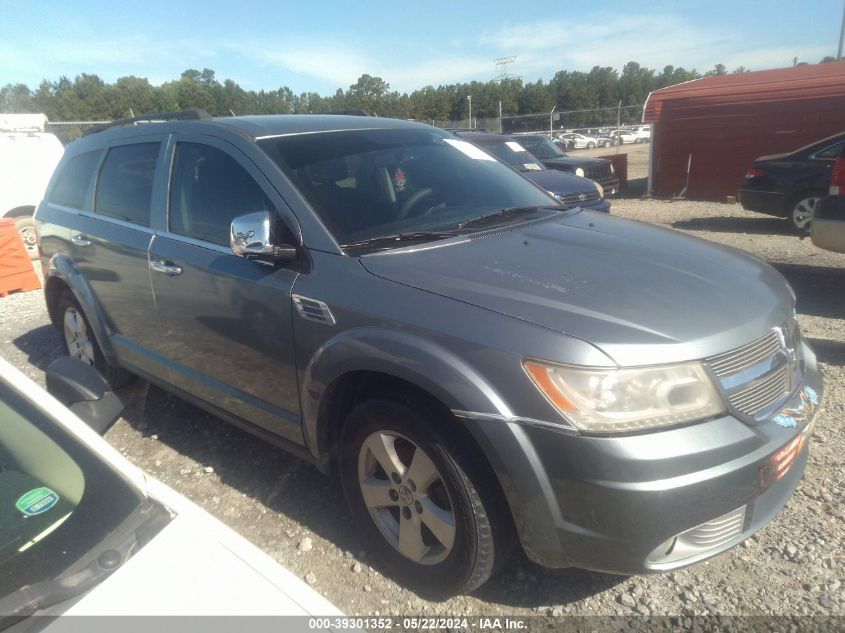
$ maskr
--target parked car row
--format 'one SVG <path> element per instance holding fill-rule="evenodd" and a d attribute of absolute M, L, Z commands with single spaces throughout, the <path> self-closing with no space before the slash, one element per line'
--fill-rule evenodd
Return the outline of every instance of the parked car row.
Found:
<path fill-rule="evenodd" d="M 828 250 L 845 254 L 845 142 L 840 149 L 839 155 L 832 168 L 828 195 L 821 198 L 816 204 L 814 210 L 814 216 L 811 226 L 811 239 L 816 246 Z"/>
<path fill-rule="evenodd" d="M 47 310 L 69 354 L 99 370 L 115 387 L 137 374 L 339 477 L 358 538 L 382 570 L 424 595 L 442 597 L 480 587 L 519 545 L 534 562 L 551 567 L 575 566 L 625 574 L 671 570 L 707 559 L 740 543 L 772 519 L 791 496 L 807 464 L 810 435 L 822 396 L 821 373 L 795 319 L 795 296 L 778 272 L 756 258 L 700 239 L 564 204 L 529 179 L 538 159 L 547 170 L 571 171 L 599 182 L 614 175 L 606 162 L 569 158 L 545 136 L 504 137 L 460 136 L 413 122 L 340 116 L 288 115 L 215 118 L 119 126 L 92 134 L 68 146 L 36 214 Z"/>
<path fill-rule="evenodd" d="M 639 126 L 635 128 L 601 129 L 592 128 L 582 129 L 577 129 L 567 132 L 561 132 L 554 135 L 554 140 L 558 141 L 565 149 L 592 149 L 598 147 L 608 147 L 630 143 L 638 144 L 650 141 L 651 135 L 650 126 Z"/>

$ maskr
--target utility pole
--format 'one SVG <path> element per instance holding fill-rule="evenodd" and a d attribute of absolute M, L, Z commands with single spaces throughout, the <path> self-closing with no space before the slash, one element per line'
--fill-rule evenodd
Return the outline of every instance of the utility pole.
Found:
<path fill-rule="evenodd" d="M 553 116 L 555 111 L 557 107 L 557 105 L 555 105 L 552 109 L 550 113 L 550 132 L 549 136 L 550 140 L 553 140 Z"/>
<path fill-rule="evenodd" d="M 503 130 L 502 129 L 502 104 L 501 99 L 498 103 L 499 125 L 499 133 L 501 134 Z"/>
<path fill-rule="evenodd" d="M 469 122 L 468 129 L 472 129 L 473 128 L 472 123 L 472 99 L 471 95 L 467 95 L 467 99 L 469 104 Z"/>
<path fill-rule="evenodd" d="M 843 39 L 845 39 L 845 1 L 843 4 L 843 11 L 842 22 L 840 30 L 840 35 L 839 39 L 837 57 L 836 56 L 837 61 L 842 60 L 843 46 Z"/>

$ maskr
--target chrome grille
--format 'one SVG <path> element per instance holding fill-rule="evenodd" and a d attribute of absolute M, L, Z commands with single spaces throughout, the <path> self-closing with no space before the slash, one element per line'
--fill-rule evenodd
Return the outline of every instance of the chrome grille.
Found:
<path fill-rule="evenodd" d="M 711 357 L 707 361 L 711 369 L 720 381 L 730 403 L 737 412 L 751 419 L 760 419 L 772 413 L 797 384 L 800 371 L 800 333 L 796 320 L 791 318 L 781 326 L 750 343 L 728 352 Z"/>
<path fill-rule="evenodd" d="M 753 366 L 766 358 L 770 357 L 781 349 L 780 338 L 774 330 L 753 342 L 729 352 L 712 357 L 709 361 L 711 368 L 719 378 L 743 371 Z"/>
<path fill-rule="evenodd" d="M 736 409 L 752 417 L 771 406 L 787 392 L 789 387 L 788 366 L 784 365 L 770 373 L 765 379 L 754 385 L 734 393 L 730 398 L 731 402 Z"/>
<path fill-rule="evenodd" d="M 568 205 L 577 205 L 597 200 L 600 198 L 597 190 L 593 189 L 592 191 L 571 193 L 560 196 L 561 202 Z M 583 199 L 579 198 L 584 195 Z"/>
<path fill-rule="evenodd" d="M 614 176 L 611 170 L 611 163 L 603 163 L 591 166 L 586 171 L 586 177 L 592 180 L 601 181 L 610 179 Z"/>

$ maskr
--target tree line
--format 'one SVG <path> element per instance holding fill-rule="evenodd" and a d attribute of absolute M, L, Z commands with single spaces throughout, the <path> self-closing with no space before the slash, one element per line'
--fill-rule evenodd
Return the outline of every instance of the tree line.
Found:
<path fill-rule="evenodd" d="M 631 61 L 620 72 L 611 67 L 596 66 L 588 72 L 560 70 L 548 81 L 524 82 L 520 78 L 422 87 L 408 94 L 396 91 L 382 78 L 363 73 L 346 91 L 338 87 L 334 95 L 324 96 L 314 92 L 294 93 L 287 85 L 274 90 L 245 90 L 232 79 L 219 80 L 212 69 L 187 69 L 178 79 L 154 86 L 145 78 L 126 75 L 109 84 L 95 74 L 82 73 L 71 80 L 64 76 L 55 81 L 43 80 L 35 90 L 22 83 L 5 85 L 0 90 L 0 112 L 42 112 L 52 121 L 112 120 L 145 113 L 199 108 L 218 116 L 228 115 L 335 112 L 360 109 L 383 116 L 430 121 L 456 121 L 468 118 L 470 101 L 474 118 L 491 118 L 499 116 L 499 107 L 504 116 L 549 112 L 554 107 L 563 112 L 611 108 L 643 105 L 650 91 L 704 76 L 727 74 L 728 70 L 721 64 L 702 74 L 682 67 L 667 66 L 660 72 Z M 603 122 L 593 112 L 567 114 L 566 125 L 573 126 Z M 641 114 L 634 109 L 623 110 L 623 120 L 634 121 Z M 743 66 L 731 72 L 747 72 Z"/>

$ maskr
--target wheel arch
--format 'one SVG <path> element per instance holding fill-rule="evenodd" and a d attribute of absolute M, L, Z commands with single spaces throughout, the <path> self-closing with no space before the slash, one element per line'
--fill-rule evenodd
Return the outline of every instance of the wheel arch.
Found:
<path fill-rule="evenodd" d="M 310 451 L 321 463 L 330 464 L 334 456 L 336 434 L 354 403 L 372 395 L 396 392 L 410 393 L 429 400 L 450 415 L 452 410 L 478 411 L 510 416 L 510 409 L 495 390 L 476 370 L 450 350 L 410 334 L 370 327 L 347 331 L 328 341 L 316 352 L 301 376 L 303 432 Z"/>
<path fill-rule="evenodd" d="M 35 206 L 31 205 L 23 205 L 21 206 L 15 207 L 9 210 L 4 213 L 3 217 L 12 218 L 16 218 L 21 217 L 30 216 L 34 215 L 35 210 Z"/>
<path fill-rule="evenodd" d="M 62 293 L 66 289 L 72 293 L 82 308 L 91 326 L 94 336 L 102 351 L 104 356 L 110 360 L 115 358 L 104 315 L 94 294 L 84 277 L 75 267 L 69 257 L 60 253 L 53 256 L 48 265 L 44 285 L 44 290 L 48 313 L 53 324 L 58 326 L 61 316 L 57 313 L 59 299 Z"/>

